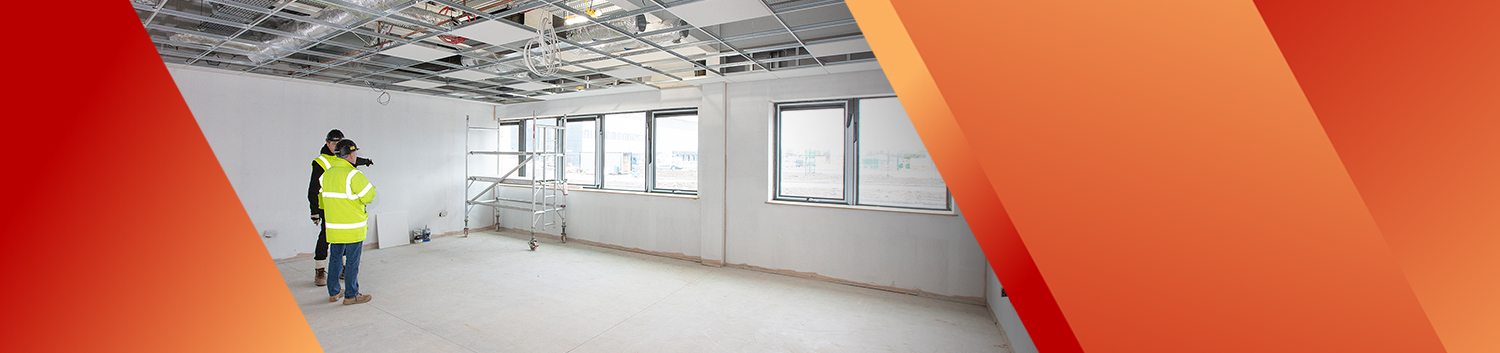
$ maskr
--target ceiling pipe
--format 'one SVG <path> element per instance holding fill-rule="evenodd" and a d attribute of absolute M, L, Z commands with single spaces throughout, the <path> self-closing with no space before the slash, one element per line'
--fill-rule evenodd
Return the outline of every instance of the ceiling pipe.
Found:
<path fill-rule="evenodd" d="M 249 59 L 257 64 L 262 64 L 277 57 L 294 52 L 313 41 L 305 38 L 321 38 L 342 28 L 300 21 L 290 21 L 276 28 L 281 31 L 296 34 L 300 37 L 283 36 L 260 42 L 226 42 L 222 46 L 246 52 Z M 369 15 L 329 6 L 311 17 L 320 21 L 340 25 L 346 25 L 369 17 Z M 378 11 L 384 11 L 406 2 L 402 0 L 345 0 L 350 3 Z M 209 45 L 216 45 L 224 41 L 212 37 L 183 33 L 168 36 L 171 41 Z"/>

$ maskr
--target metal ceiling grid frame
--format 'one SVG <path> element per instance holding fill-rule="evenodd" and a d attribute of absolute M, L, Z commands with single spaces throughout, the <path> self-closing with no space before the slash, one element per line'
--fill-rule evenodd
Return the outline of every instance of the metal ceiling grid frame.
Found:
<path fill-rule="evenodd" d="M 874 58 L 842 0 L 145 0 L 130 0 L 165 62 L 287 78 L 502 104 L 536 101 L 628 86 L 657 89 L 712 82 L 852 71 L 872 66 Z M 545 16 L 553 17 L 561 70 L 547 76 L 526 71 L 523 52 L 536 49 L 525 42 L 535 34 L 509 43 L 490 43 L 457 35 L 496 30 L 512 34 L 482 38 L 501 41 L 520 38 L 520 33 L 534 33 Z M 736 13 L 712 13 L 717 8 L 746 9 Z"/>

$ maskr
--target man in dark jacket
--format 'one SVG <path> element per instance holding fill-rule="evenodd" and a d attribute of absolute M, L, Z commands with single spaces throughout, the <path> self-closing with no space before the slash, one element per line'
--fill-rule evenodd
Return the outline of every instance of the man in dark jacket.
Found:
<path fill-rule="evenodd" d="M 321 196 L 321 176 L 330 166 L 331 160 L 338 157 L 332 152 L 337 143 L 344 140 L 344 135 L 340 130 L 334 129 L 328 133 L 319 156 L 312 161 L 312 171 L 308 194 L 308 199 L 311 211 L 311 219 L 315 224 L 320 226 L 320 230 L 315 247 L 314 255 L 315 265 L 315 286 L 325 286 L 327 282 L 326 274 L 328 251 L 329 247 L 326 236 L 326 226 L 324 222 L 324 212 L 319 206 L 318 201 Z M 373 160 L 358 157 L 353 166 L 373 166 Z"/>

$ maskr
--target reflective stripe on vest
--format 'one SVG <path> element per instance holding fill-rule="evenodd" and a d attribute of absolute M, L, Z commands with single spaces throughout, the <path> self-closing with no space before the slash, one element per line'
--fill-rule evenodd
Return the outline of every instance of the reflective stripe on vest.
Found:
<path fill-rule="evenodd" d="M 366 222 L 362 221 L 357 223 L 325 223 L 328 229 L 355 229 L 367 226 L 366 225 Z"/>
<path fill-rule="evenodd" d="M 359 169 L 354 169 L 346 175 L 345 186 L 345 194 L 353 194 L 352 187 L 352 179 L 355 175 L 360 173 Z"/>
<path fill-rule="evenodd" d="M 319 162 L 320 166 L 322 166 L 325 171 L 331 168 L 331 164 L 323 155 L 319 155 L 315 161 Z"/>
<path fill-rule="evenodd" d="M 353 194 L 330 192 L 322 192 L 322 196 L 326 197 L 335 198 L 340 198 L 344 199 L 355 200 L 363 197 L 372 189 L 372 185 L 368 184 L 361 192 L 357 194 Z"/>

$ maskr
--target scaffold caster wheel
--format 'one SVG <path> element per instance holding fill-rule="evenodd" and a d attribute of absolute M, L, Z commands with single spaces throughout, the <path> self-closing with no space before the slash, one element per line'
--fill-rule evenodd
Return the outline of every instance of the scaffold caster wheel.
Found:
<path fill-rule="evenodd" d="M 529 242 L 530 246 L 530 250 L 535 251 L 538 246 L 538 242 L 537 244 L 536 240 L 533 240 Z"/>
<path fill-rule="evenodd" d="M 562 243 L 566 243 L 567 242 L 567 238 L 566 234 L 562 234 L 561 237 L 561 241 Z"/>

